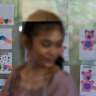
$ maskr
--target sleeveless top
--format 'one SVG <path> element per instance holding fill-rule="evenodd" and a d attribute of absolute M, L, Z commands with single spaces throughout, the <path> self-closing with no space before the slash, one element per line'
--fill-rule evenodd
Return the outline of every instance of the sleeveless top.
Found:
<path fill-rule="evenodd" d="M 25 65 L 21 65 L 23 66 L 20 66 L 14 69 L 12 73 L 10 75 L 4 87 L 0 93 L 0 96 L 79 96 L 77 89 L 77 88 L 73 79 L 71 75 L 65 72 L 60 70 L 53 75 L 46 83 L 45 85 L 40 88 L 36 90 L 33 90 L 26 88 L 23 87 L 18 84 L 20 79 L 20 71 L 23 67 L 24 68 Z"/>

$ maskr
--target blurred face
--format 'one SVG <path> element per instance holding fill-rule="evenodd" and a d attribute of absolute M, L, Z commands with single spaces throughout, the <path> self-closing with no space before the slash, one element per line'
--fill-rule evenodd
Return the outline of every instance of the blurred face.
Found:
<path fill-rule="evenodd" d="M 34 37 L 32 41 L 33 45 L 32 46 L 32 51 L 35 52 L 35 53 L 38 57 L 39 61 L 40 59 L 41 65 L 42 63 L 44 67 L 52 67 L 55 63 L 55 62 L 60 55 L 62 50 L 63 35 L 62 34 L 59 29 L 55 29 L 49 32 L 41 32 L 39 35 L 35 36 Z"/>

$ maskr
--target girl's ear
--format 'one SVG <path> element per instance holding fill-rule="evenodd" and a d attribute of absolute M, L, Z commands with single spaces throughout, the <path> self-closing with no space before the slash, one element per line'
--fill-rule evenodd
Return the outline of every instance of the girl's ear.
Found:
<path fill-rule="evenodd" d="M 21 37 L 21 43 L 23 46 L 25 48 L 29 50 L 30 48 L 30 42 L 28 38 L 25 34 L 22 34 Z"/>

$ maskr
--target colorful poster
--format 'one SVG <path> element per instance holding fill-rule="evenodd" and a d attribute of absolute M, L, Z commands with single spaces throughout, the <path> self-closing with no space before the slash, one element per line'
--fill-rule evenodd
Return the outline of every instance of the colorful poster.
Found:
<path fill-rule="evenodd" d="M 82 60 L 96 60 L 96 31 L 94 30 L 89 30 L 85 29 L 87 30 L 82 30 L 80 31 L 80 35 L 79 48 L 79 59 Z"/>
<path fill-rule="evenodd" d="M 0 4 L 0 25 L 13 25 L 14 23 L 14 5 L 10 4 Z"/>
<path fill-rule="evenodd" d="M 7 79 L 0 79 L 0 92 L 2 90 L 4 86 Z"/>
<path fill-rule="evenodd" d="M 0 49 L 12 49 L 12 29 L 11 28 L 7 28 L 3 29 L 5 28 L 0 28 Z"/>
<path fill-rule="evenodd" d="M 81 65 L 80 72 L 80 96 L 96 96 L 96 66 L 92 65 L 94 66 L 86 65 Z"/>
<path fill-rule="evenodd" d="M 65 35 L 63 44 L 61 56 L 63 57 L 65 61 L 69 61 L 69 32 L 67 31 L 66 30 Z"/>
<path fill-rule="evenodd" d="M 9 74 L 12 70 L 12 52 L 7 52 L 9 53 L 0 53 L 0 74 Z"/>

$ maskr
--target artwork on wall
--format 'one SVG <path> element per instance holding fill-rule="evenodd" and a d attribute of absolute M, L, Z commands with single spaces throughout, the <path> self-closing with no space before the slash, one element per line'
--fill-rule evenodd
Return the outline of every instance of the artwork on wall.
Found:
<path fill-rule="evenodd" d="M 0 79 L 0 92 L 2 90 L 4 86 L 7 79 Z"/>
<path fill-rule="evenodd" d="M 13 25 L 14 23 L 14 5 L 10 4 L 0 4 L 0 25 Z"/>
<path fill-rule="evenodd" d="M 0 49 L 12 49 L 12 29 L 10 28 L 0 28 Z"/>
<path fill-rule="evenodd" d="M 80 96 L 95 96 L 96 94 L 95 95 L 96 91 L 96 66 L 92 65 L 93 66 L 87 65 L 81 65 L 80 72 Z"/>
<path fill-rule="evenodd" d="M 68 47 L 64 46 L 63 45 L 62 50 L 61 56 L 63 56 L 64 52 L 67 48 Z"/>
<path fill-rule="evenodd" d="M 5 53 L 1 52 L 3 53 L 0 53 L 0 74 L 9 74 L 12 70 L 12 52 Z"/>
<path fill-rule="evenodd" d="M 67 30 L 65 33 L 64 42 L 63 43 L 61 56 L 63 57 L 65 61 L 69 61 L 69 32 Z"/>
<path fill-rule="evenodd" d="M 81 30 L 79 36 L 80 34 L 79 48 L 79 59 L 82 60 L 96 60 L 96 31 L 94 30 L 89 30 L 85 29 L 87 30 Z"/>

